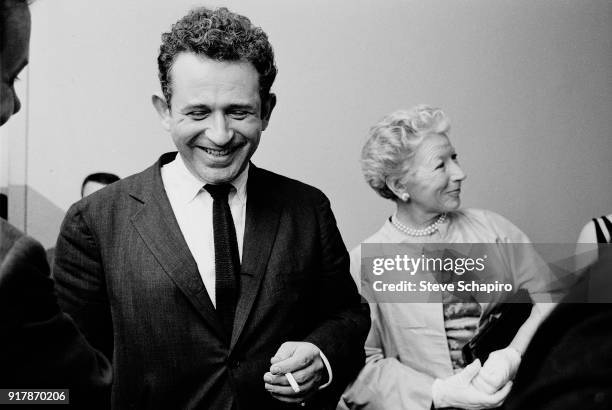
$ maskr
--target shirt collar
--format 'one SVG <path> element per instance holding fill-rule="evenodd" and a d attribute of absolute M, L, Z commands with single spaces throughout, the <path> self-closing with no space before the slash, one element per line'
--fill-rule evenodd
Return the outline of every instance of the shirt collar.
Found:
<path fill-rule="evenodd" d="M 234 187 L 236 189 L 236 193 L 238 198 L 242 203 L 246 202 L 246 189 L 250 164 L 248 162 L 245 168 L 231 183 Z"/>
<path fill-rule="evenodd" d="M 206 183 L 191 173 L 187 167 L 182 157 L 179 152 L 173 161 L 163 167 L 167 167 L 171 178 L 176 189 L 176 193 L 181 202 L 187 203 L 192 201 L 202 190 Z M 236 193 L 238 200 L 244 203 L 246 202 L 246 188 L 250 164 L 249 162 L 245 168 L 230 184 L 236 189 Z"/>

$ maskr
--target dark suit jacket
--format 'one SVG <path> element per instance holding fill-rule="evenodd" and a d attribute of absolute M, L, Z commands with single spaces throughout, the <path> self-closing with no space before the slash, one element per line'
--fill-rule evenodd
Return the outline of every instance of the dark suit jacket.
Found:
<path fill-rule="evenodd" d="M 71 319 L 59 310 L 44 250 L 38 242 L 24 235 L 5 221 L 0 220 L 0 388 L 69 388 L 72 407 L 97 408 L 107 393 L 111 380 L 110 364 L 102 355 L 91 347 L 80 333 Z"/>
<path fill-rule="evenodd" d="M 71 207 L 63 223 L 56 250 L 55 275 L 63 308 L 72 314 L 94 344 L 106 349 L 113 345 L 114 383 L 111 400 L 114 408 L 195 408 L 220 409 L 285 408 L 264 389 L 263 375 L 270 368 L 270 359 L 284 341 L 309 341 L 319 347 L 329 359 L 333 372 L 333 384 L 318 394 L 316 408 L 334 407 L 344 387 L 364 364 L 363 346 L 369 327 L 368 305 L 362 303 L 349 273 L 349 259 L 326 197 L 316 189 L 296 181 L 251 166 L 247 186 L 247 210 L 240 281 L 240 294 L 231 342 L 227 342 L 219 319 L 203 284 L 195 262 L 180 231 L 162 183 L 160 167 L 175 157 L 175 153 L 166 154 L 153 166 L 85 198 Z"/>

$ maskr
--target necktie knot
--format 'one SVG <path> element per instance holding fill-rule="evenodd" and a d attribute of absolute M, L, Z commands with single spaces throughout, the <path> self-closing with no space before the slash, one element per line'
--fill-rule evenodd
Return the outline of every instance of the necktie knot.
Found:
<path fill-rule="evenodd" d="M 220 200 L 227 201 L 228 196 L 230 191 L 233 187 L 230 183 L 223 183 L 225 184 L 214 185 L 210 184 L 206 184 L 204 187 L 210 194 L 214 200 Z"/>

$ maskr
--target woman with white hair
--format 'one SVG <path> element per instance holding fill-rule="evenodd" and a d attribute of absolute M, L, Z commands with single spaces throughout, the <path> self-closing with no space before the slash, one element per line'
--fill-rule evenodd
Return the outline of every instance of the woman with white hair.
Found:
<path fill-rule="evenodd" d="M 509 391 L 512 379 L 521 361 L 521 356 L 537 327 L 550 310 L 553 304 L 535 303 L 527 319 L 507 346 L 491 353 L 483 365 L 477 360 L 471 363 L 465 363 L 461 353 L 463 345 L 477 333 L 478 326 L 493 308 L 492 304 L 456 300 L 447 294 L 441 303 L 371 303 L 372 325 L 366 344 L 366 364 L 352 386 L 345 393 L 340 405 L 361 409 L 428 409 L 432 406 L 476 409 L 500 406 Z M 408 111 L 397 111 L 385 117 L 371 129 L 369 138 L 362 150 L 362 169 L 367 183 L 382 197 L 394 201 L 397 207 L 395 212 L 374 235 L 366 239 L 363 243 L 464 243 L 525 244 L 530 242 L 523 232 L 503 217 L 490 211 L 475 209 L 460 209 L 460 194 L 466 175 L 458 162 L 457 154 L 449 139 L 450 122 L 441 109 L 420 105 Z M 517 288 L 527 289 L 532 296 L 544 291 L 542 278 L 535 278 L 533 268 L 541 259 L 526 247 L 500 247 L 510 252 L 508 272 Z M 361 265 L 360 246 L 351 252 L 351 270 L 355 279 L 359 281 Z"/>

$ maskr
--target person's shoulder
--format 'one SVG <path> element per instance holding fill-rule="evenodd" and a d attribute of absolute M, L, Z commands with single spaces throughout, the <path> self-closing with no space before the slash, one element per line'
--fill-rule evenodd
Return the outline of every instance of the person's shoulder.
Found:
<path fill-rule="evenodd" d="M 85 197 L 74 203 L 72 207 L 82 210 L 94 208 L 100 208 L 107 209 L 116 208 L 115 204 L 119 201 L 124 201 L 130 193 L 134 194 L 138 198 L 144 196 L 143 192 L 149 189 L 155 178 L 155 172 L 160 172 L 156 169 L 159 167 L 157 163 L 144 170 L 121 179 L 108 185 L 101 189 Z"/>
<path fill-rule="evenodd" d="M 515 226 L 508 219 L 501 215 L 493 211 L 485 209 L 473 208 L 467 208 L 453 212 L 457 218 L 464 218 L 470 220 L 497 226 L 504 226 L 508 225 Z"/>
<path fill-rule="evenodd" d="M 261 168 L 256 167 L 254 176 L 258 182 L 257 189 L 266 189 L 266 192 L 275 195 L 280 198 L 294 202 L 304 201 L 309 199 L 316 200 L 327 199 L 324 193 L 319 189 L 313 186 L 292 178 Z"/>
<path fill-rule="evenodd" d="M 361 243 L 393 243 L 400 242 L 400 239 L 394 229 L 395 229 L 388 220 L 383 223 L 381 227 L 371 235 L 362 240 Z"/>
<path fill-rule="evenodd" d="M 6 221 L 0 218 L 0 255 L 4 255 L 8 249 L 13 248 L 19 243 L 20 246 L 29 248 L 36 247 L 42 247 L 39 242 L 23 233 L 23 232 Z"/>
<path fill-rule="evenodd" d="M 0 219 L 0 262 L 4 262 L 9 256 L 9 254 L 26 259 L 30 259 L 32 258 L 39 259 L 45 255 L 44 249 L 40 243 L 34 239 L 28 236 L 12 225 L 4 220 Z"/>
<path fill-rule="evenodd" d="M 157 163 L 139 172 L 128 176 L 106 186 L 98 191 L 95 192 L 86 198 L 98 199 L 111 197 L 115 195 L 139 190 L 145 188 L 152 183 L 155 178 L 155 172 L 159 173 L 159 166 Z"/>
<path fill-rule="evenodd" d="M 592 244 L 597 243 L 596 232 L 594 222 L 595 221 L 591 220 L 584 225 L 579 234 L 577 241 L 578 244 Z"/>
<path fill-rule="evenodd" d="M 0 219 L 0 261 L 4 260 L 6 255 L 17 241 L 25 235 L 22 232 L 3 219 Z"/>
<path fill-rule="evenodd" d="M 512 222 L 505 217 L 491 210 L 474 208 L 468 208 L 455 211 L 452 217 L 460 221 L 469 223 L 471 225 L 480 227 L 486 231 L 493 233 L 495 237 L 506 241 L 519 243 L 530 242 L 526 234 Z"/>
<path fill-rule="evenodd" d="M 11 243 L 20 237 L 25 235 L 21 231 L 9 223 L 5 220 L 0 218 L 0 246 L 5 243 Z"/>
<path fill-rule="evenodd" d="M 596 222 L 607 240 L 607 236 L 611 236 L 612 232 L 608 230 L 608 235 L 606 235 L 606 226 L 604 218 L 608 220 L 608 221 L 612 221 L 612 214 L 598 217 L 592 219 L 585 223 L 580 232 L 578 237 L 577 244 L 593 244 L 598 243 L 595 224 Z"/>
<path fill-rule="evenodd" d="M 254 171 L 256 173 L 256 177 L 262 182 L 267 183 L 274 183 L 274 190 L 282 191 L 303 192 L 307 194 L 323 194 L 318 188 L 300 181 L 262 168 L 257 167 Z"/>
<path fill-rule="evenodd" d="M 361 241 L 350 251 L 351 258 L 359 258 L 361 253 L 361 246 L 364 244 L 394 243 L 400 242 L 400 240 L 392 229 L 393 229 L 388 221 L 385 221 L 381 227 L 375 232 Z"/>

